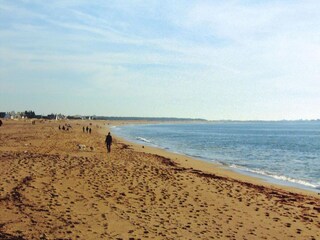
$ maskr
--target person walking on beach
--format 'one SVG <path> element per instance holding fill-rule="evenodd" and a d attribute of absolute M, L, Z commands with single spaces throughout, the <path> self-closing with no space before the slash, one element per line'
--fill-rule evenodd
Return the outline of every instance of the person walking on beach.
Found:
<path fill-rule="evenodd" d="M 111 151 L 112 137 L 110 134 L 110 131 L 106 137 L 105 141 L 107 148 L 107 152 L 110 153 Z"/>
<path fill-rule="evenodd" d="M 1 127 L 3 123 L 1 119 L 0 122 L 0 127 Z"/>
<path fill-rule="evenodd" d="M 85 132 L 85 127 L 83 125 L 83 132 Z"/>

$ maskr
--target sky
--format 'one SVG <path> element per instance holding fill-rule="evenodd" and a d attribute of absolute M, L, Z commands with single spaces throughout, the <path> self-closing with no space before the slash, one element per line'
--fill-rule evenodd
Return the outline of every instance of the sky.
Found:
<path fill-rule="evenodd" d="M 0 111 L 17 111 L 32 110 L 39 114 L 60 113 L 70 115 L 128 116 L 145 117 L 169 117 L 245 120 L 320 119 L 320 0 L 243 0 L 239 1 L 197 0 L 150 0 L 116 1 L 100 0 L 0 0 Z"/>

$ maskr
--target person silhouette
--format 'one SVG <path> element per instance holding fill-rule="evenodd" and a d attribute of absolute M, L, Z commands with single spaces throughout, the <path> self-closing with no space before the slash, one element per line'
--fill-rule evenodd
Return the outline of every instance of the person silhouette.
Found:
<path fill-rule="evenodd" d="M 105 141 L 107 149 L 107 152 L 110 153 L 111 151 L 112 137 L 110 133 L 110 131 L 106 137 Z"/>

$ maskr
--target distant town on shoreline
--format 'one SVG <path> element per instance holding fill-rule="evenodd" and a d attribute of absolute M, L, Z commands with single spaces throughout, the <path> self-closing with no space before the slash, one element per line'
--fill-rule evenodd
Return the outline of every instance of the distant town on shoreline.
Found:
<path fill-rule="evenodd" d="M 74 119 L 83 120 L 128 120 L 145 121 L 143 120 L 152 121 L 209 121 L 205 119 L 195 118 L 196 119 L 189 118 L 185 118 L 163 117 L 123 117 L 107 116 L 85 115 L 68 115 L 53 113 L 46 115 L 39 115 L 37 114 L 33 111 L 28 111 L 18 112 L 13 111 L 9 112 L 0 112 L 0 118 L 9 119 L 37 119 L 60 120 L 66 119 L 73 120 L 71 119 L 76 120 Z"/>
<path fill-rule="evenodd" d="M 0 112 L 0 118 L 5 119 L 36 119 L 59 120 L 100 120 L 105 120 L 136 121 L 177 121 L 200 122 L 257 122 L 316 122 L 320 122 L 320 119 L 308 119 L 286 120 L 228 120 L 210 120 L 199 118 L 188 118 L 166 117 L 132 117 L 110 116 L 83 115 L 68 115 L 53 113 L 45 115 L 41 115 L 37 114 L 33 111 L 29 111 L 15 112 L 16 111 L 4 112 Z"/>

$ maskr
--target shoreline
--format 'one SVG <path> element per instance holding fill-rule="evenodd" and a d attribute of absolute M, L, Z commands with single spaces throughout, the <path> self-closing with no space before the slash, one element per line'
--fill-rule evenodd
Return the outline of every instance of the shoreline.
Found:
<path fill-rule="evenodd" d="M 297 193 L 301 193 L 319 197 L 320 193 L 320 190 L 305 186 L 301 184 L 279 179 L 273 178 L 270 176 L 260 174 L 231 167 L 222 163 L 221 164 L 213 162 L 207 160 L 181 153 L 176 153 L 169 150 L 146 143 L 145 144 L 114 134 L 116 137 L 127 144 L 134 146 L 134 150 L 141 152 L 147 152 L 153 154 L 157 154 L 166 157 L 174 159 L 179 164 L 185 167 L 193 168 L 210 173 L 224 176 L 229 177 L 243 181 L 247 181 L 254 184 L 278 188 Z M 167 124 L 162 122 L 156 123 L 131 123 L 133 122 L 123 123 L 119 124 L 115 124 L 107 127 L 108 131 L 112 132 L 112 128 L 114 127 L 126 125 L 133 125 L 156 124 Z M 186 162 L 190 162 L 187 165 Z"/>

